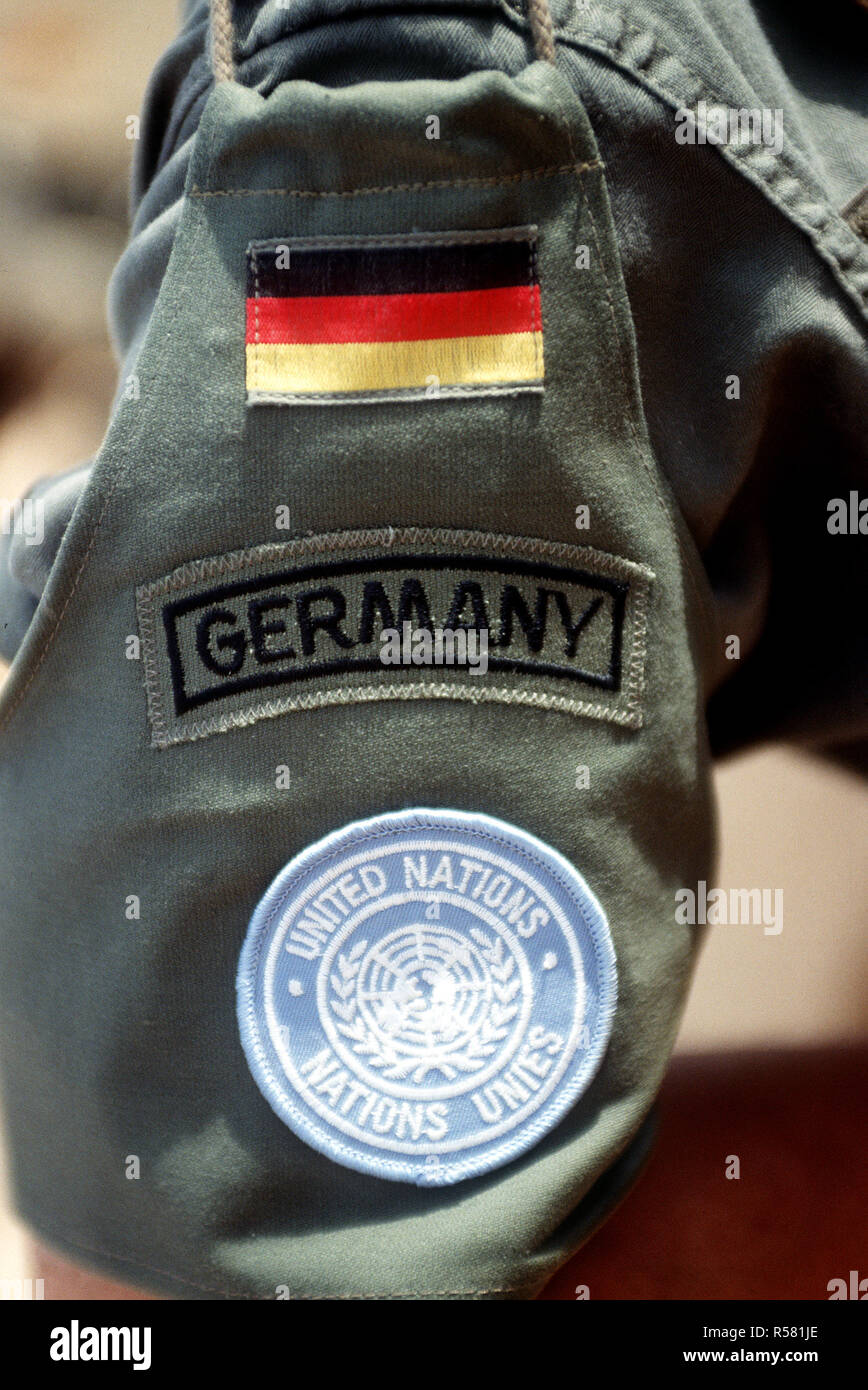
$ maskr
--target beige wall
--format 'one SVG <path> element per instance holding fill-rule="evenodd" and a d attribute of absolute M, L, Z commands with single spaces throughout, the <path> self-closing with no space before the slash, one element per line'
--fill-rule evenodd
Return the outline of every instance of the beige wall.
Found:
<path fill-rule="evenodd" d="M 789 750 L 775 748 L 749 754 L 722 766 L 717 773 L 722 853 L 716 881 L 723 887 L 782 889 L 784 926 L 779 935 L 765 934 L 760 926 L 719 926 L 709 929 L 679 1039 L 680 1050 L 746 1046 L 806 1044 L 868 1038 L 868 854 L 868 788 L 862 779 L 827 762 Z"/>

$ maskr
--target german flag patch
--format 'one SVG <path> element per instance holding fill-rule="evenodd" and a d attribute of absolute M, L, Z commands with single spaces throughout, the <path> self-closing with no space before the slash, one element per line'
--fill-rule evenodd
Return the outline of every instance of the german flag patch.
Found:
<path fill-rule="evenodd" d="M 246 382 L 248 403 L 288 404 L 373 402 L 542 391 L 544 374 L 542 318 L 534 226 L 488 230 L 372 236 L 295 238 L 251 243 L 248 249 L 246 333 Z"/>

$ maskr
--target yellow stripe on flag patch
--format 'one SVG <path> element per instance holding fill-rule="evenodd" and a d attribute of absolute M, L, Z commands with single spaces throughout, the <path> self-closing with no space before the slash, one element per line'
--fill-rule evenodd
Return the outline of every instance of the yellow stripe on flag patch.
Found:
<path fill-rule="evenodd" d="M 542 332 L 529 332 L 422 340 L 330 343 L 248 343 L 246 350 L 247 388 L 251 393 L 294 395 L 403 390 L 437 385 L 447 387 L 541 383 L 543 378 L 543 353 Z"/>

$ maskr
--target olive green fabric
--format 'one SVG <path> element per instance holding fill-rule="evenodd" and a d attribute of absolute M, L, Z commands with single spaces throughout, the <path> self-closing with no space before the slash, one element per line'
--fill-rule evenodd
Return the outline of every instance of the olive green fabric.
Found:
<path fill-rule="evenodd" d="M 125 1280 L 185 1297 L 422 1298 L 530 1296 L 593 1228 L 633 1170 L 635 1148 L 671 1049 L 695 946 L 693 929 L 675 923 L 675 890 L 712 876 L 712 819 L 702 691 L 703 644 L 711 638 L 704 581 L 649 445 L 637 385 L 632 329 L 597 149 L 582 107 L 559 71 L 535 62 L 515 79 L 491 70 L 452 81 L 370 82 L 334 90 L 293 79 L 265 98 L 230 82 L 216 88 L 204 112 L 167 275 L 136 368 L 138 390 L 119 405 L 0 704 L 0 953 L 3 1083 L 18 1209 L 46 1241 Z M 483 811 L 526 829 L 568 856 L 607 912 L 618 958 L 619 1003 L 612 1040 L 598 1076 L 562 1123 L 521 1158 L 481 1178 L 429 1191 L 344 1169 L 310 1149 L 273 1114 L 247 1069 L 235 1022 L 235 969 L 251 913 L 278 870 L 311 841 L 356 818 L 413 804 Z M 152 747 L 143 666 L 135 657 L 136 591 L 190 562 L 311 534 L 384 527 L 452 528 L 590 547 L 648 570 L 641 728 L 525 704 L 399 698 L 294 710 L 165 747 Z M 302 408 L 246 407 L 244 388 L 245 249 L 250 241 L 285 236 L 378 234 L 536 225 L 546 370 L 543 395 Z M 291 534 L 274 531 L 277 507 L 290 507 Z M 578 505 L 590 507 L 590 528 L 576 531 Z M 440 140 L 424 136 L 430 114 L 440 117 Z"/>

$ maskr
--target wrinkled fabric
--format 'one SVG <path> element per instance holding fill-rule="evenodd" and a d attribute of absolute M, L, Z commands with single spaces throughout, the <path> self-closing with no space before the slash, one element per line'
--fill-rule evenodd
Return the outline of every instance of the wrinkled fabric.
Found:
<path fill-rule="evenodd" d="M 12 537 L 7 583 L 34 608 L 0 704 L 0 1042 L 17 1208 L 49 1244 L 117 1276 L 184 1297 L 400 1298 L 529 1298 L 592 1232 L 636 1175 L 650 1144 L 653 1102 L 674 1040 L 701 933 L 674 913 L 678 890 L 714 875 L 711 753 L 776 732 L 836 744 L 863 734 L 856 537 L 828 533 L 826 501 L 863 480 L 865 248 L 836 211 L 862 182 L 853 107 L 832 118 L 823 77 L 812 87 L 774 12 L 732 8 L 556 7 L 559 68 L 532 62 L 525 16 L 510 5 L 356 5 L 309 3 L 239 7 L 239 82 L 212 87 L 203 7 L 195 4 L 151 86 L 136 173 L 134 235 L 113 279 L 110 310 L 122 364 L 112 424 L 92 471 L 60 482 L 44 548 L 24 558 Z M 482 811 L 529 830 L 579 869 L 607 913 L 617 960 L 619 1005 L 602 1069 L 566 1117 L 518 1162 L 435 1193 L 380 1180 L 323 1160 L 270 1112 L 246 1068 L 234 1018 L 234 977 L 248 922 L 276 874 L 307 845 L 353 819 L 420 805 Z M 465 528 L 491 553 L 518 537 L 592 547 L 648 578 L 643 622 L 633 621 L 632 722 L 501 700 L 398 699 L 258 711 L 255 720 L 188 729 L 174 743 L 149 737 L 159 671 L 127 650 L 137 626 L 147 658 L 167 622 L 135 595 L 187 591 L 197 561 L 229 572 L 249 548 L 275 542 L 274 507 L 289 502 L 296 534 L 328 540 L 353 528 Z M 251 240 L 538 226 L 546 377 L 541 396 L 296 409 L 244 403 L 245 256 Z M 703 98 L 782 105 L 787 133 L 782 153 L 678 145 L 674 111 Z M 419 138 L 430 110 L 450 133 L 443 144 Z M 591 506 L 587 534 L 574 525 L 580 502 Z M 127 1155 L 141 1157 L 140 1180 L 125 1177 Z M 741 660 L 725 657 L 730 635 L 741 638 Z M 273 775 L 288 764 L 291 793 Z"/>
<path fill-rule="evenodd" d="M 847 614 L 866 598 L 857 538 L 828 536 L 826 502 L 865 485 L 865 316 L 868 258 L 838 216 L 868 180 L 868 117 L 862 56 L 868 17 L 856 4 L 835 3 L 819 23 L 815 7 L 774 1 L 597 6 L 558 0 L 553 6 L 562 68 L 586 105 L 603 158 L 637 339 L 645 410 L 654 449 L 706 565 L 720 633 L 740 637 L 740 661 L 725 661 L 721 641 L 708 714 L 713 747 L 727 752 L 771 735 L 855 751 L 865 734 L 864 640 L 854 640 Z M 292 6 L 249 3 L 233 7 L 239 40 L 239 81 L 265 94 L 291 76 L 338 86 L 373 78 L 453 77 L 491 65 L 515 74 L 527 59 L 527 24 L 521 6 L 467 0 L 462 19 L 422 0 L 400 6 L 301 0 Z M 213 81 L 209 67 L 206 0 L 186 0 L 180 35 L 160 61 L 148 89 L 132 181 L 133 234 L 110 287 L 110 323 L 121 362 L 119 396 L 132 371 L 171 250 L 194 134 Z M 742 160 L 715 146 L 678 146 L 673 139 L 675 110 L 701 98 L 737 107 L 766 106 L 784 112 L 784 148 L 780 160 L 763 149 Z M 0 650 L 10 660 L 35 609 L 38 593 L 19 582 L 21 537 L 0 536 Z M 68 515 L 68 489 L 42 492 L 49 515 L 40 570 L 48 571 Z M 838 234 L 848 274 L 827 259 Z M 726 399 L 725 378 L 739 376 L 741 400 Z M 802 654 L 803 631 L 812 632 L 809 661 Z"/>

